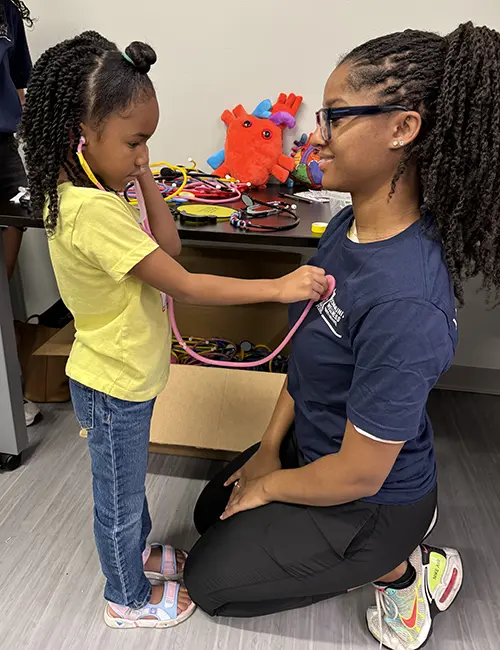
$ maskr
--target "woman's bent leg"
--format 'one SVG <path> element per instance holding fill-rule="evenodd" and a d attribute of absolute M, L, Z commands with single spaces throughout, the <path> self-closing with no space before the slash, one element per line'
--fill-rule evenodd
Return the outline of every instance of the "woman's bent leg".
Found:
<path fill-rule="evenodd" d="M 218 522 L 221 515 L 224 511 L 231 495 L 232 486 L 226 487 L 225 482 L 253 456 L 259 447 L 257 443 L 242 453 L 224 467 L 207 485 L 201 494 L 195 507 L 194 516 L 194 524 L 201 536 L 213 525 Z M 293 468 L 299 465 L 297 446 L 294 437 L 293 429 L 291 429 L 283 441 L 280 452 L 281 463 L 284 468 Z"/>
<path fill-rule="evenodd" d="M 211 526 L 194 547 L 186 563 L 185 580 L 190 595 L 199 606 L 211 615 L 238 616 L 245 617 L 262 615 L 304 606 L 377 580 L 403 562 L 420 543 L 432 518 L 435 505 L 435 492 L 412 506 L 381 506 L 361 501 L 329 508 L 315 508 L 276 503 L 242 513 Z"/>

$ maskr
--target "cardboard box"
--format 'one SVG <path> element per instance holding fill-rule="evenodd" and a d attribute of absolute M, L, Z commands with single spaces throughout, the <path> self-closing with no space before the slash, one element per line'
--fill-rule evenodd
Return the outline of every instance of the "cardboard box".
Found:
<path fill-rule="evenodd" d="M 261 437 L 268 423 L 284 381 L 284 375 L 240 370 L 194 366 L 172 365 L 170 377 L 166 390 L 158 397 L 151 426 L 151 451 L 213 458 L 228 459 L 258 441 Z M 204 307 L 176 304 L 175 313 L 179 329 L 185 338 L 190 336 L 226 338 L 238 343 L 244 340 L 266 344 L 273 348 L 280 343 L 288 330 L 286 305 L 266 304 L 229 307 Z M 206 273 L 251 279 L 279 277 L 294 270 L 300 263 L 300 255 L 290 253 L 260 252 L 224 249 L 198 249 L 186 248 L 179 261 L 191 272 Z M 71 323 L 41 347 L 35 354 L 53 356 L 68 356 L 74 337 L 74 329 Z"/>

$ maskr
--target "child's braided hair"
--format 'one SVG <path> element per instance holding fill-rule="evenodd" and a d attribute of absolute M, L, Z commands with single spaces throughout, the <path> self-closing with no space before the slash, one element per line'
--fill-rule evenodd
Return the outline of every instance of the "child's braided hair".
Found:
<path fill-rule="evenodd" d="M 375 39 L 353 50 L 342 61 L 352 66 L 350 81 L 353 89 L 378 88 L 381 104 L 398 104 L 419 112 L 423 120 L 423 128 L 416 141 L 406 148 L 404 158 L 392 182 L 392 194 L 410 159 L 416 162 L 420 178 L 422 212 L 434 215 L 459 302 L 463 303 L 463 280 L 482 273 L 484 290 L 498 299 L 500 292 L 500 33 L 485 27 L 475 27 L 469 21 L 445 38 L 433 33 L 409 30 Z"/>
<path fill-rule="evenodd" d="M 62 42 L 46 51 L 35 65 L 27 91 L 27 96 L 20 129 L 20 137 L 24 145 L 31 197 L 32 208 L 35 215 L 41 215 L 48 200 L 48 211 L 45 218 L 47 232 L 52 235 L 56 229 L 59 209 L 58 187 L 60 170 L 64 169 L 70 181 L 79 186 L 92 185 L 81 169 L 76 153 L 81 135 L 81 123 L 85 122 L 98 129 L 110 115 L 124 111 L 133 103 L 147 100 L 155 91 L 147 73 L 156 60 L 156 53 L 147 44 L 134 42 L 124 50 L 133 63 L 127 61 L 114 43 L 109 41 L 96 32 L 88 31 L 74 38 Z"/>

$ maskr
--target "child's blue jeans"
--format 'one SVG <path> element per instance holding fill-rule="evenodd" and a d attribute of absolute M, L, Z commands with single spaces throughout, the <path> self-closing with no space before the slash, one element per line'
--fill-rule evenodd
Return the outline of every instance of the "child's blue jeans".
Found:
<path fill-rule="evenodd" d="M 96 544 L 103 572 L 107 580 L 104 596 L 110 602 L 134 608 L 140 608 L 148 602 L 151 596 L 151 585 L 144 573 L 142 556 L 151 528 L 151 523 L 145 491 L 150 425 L 155 400 L 144 402 L 131 402 L 120 400 L 91 389 L 71 380 L 70 385 L 74 410 L 81 427 L 87 431 L 92 466 L 94 505 L 94 528 Z"/>

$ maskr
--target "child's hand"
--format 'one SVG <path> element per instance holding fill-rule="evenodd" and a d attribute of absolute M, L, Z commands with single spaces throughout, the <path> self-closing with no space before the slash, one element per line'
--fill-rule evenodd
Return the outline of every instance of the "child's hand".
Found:
<path fill-rule="evenodd" d="M 134 176 L 139 180 L 147 174 L 152 174 L 149 164 L 145 164 L 140 167 L 138 172 Z"/>
<path fill-rule="evenodd" d="M 329 284 L 324 270 L 316 267 L 308 266 L 303 266 L 295 271 L 277 280 L 279 291 L 278 301 L 282 303 L 292 303 L 311 299 L 318 301 L 324 293 L 328 291 Z"/>

